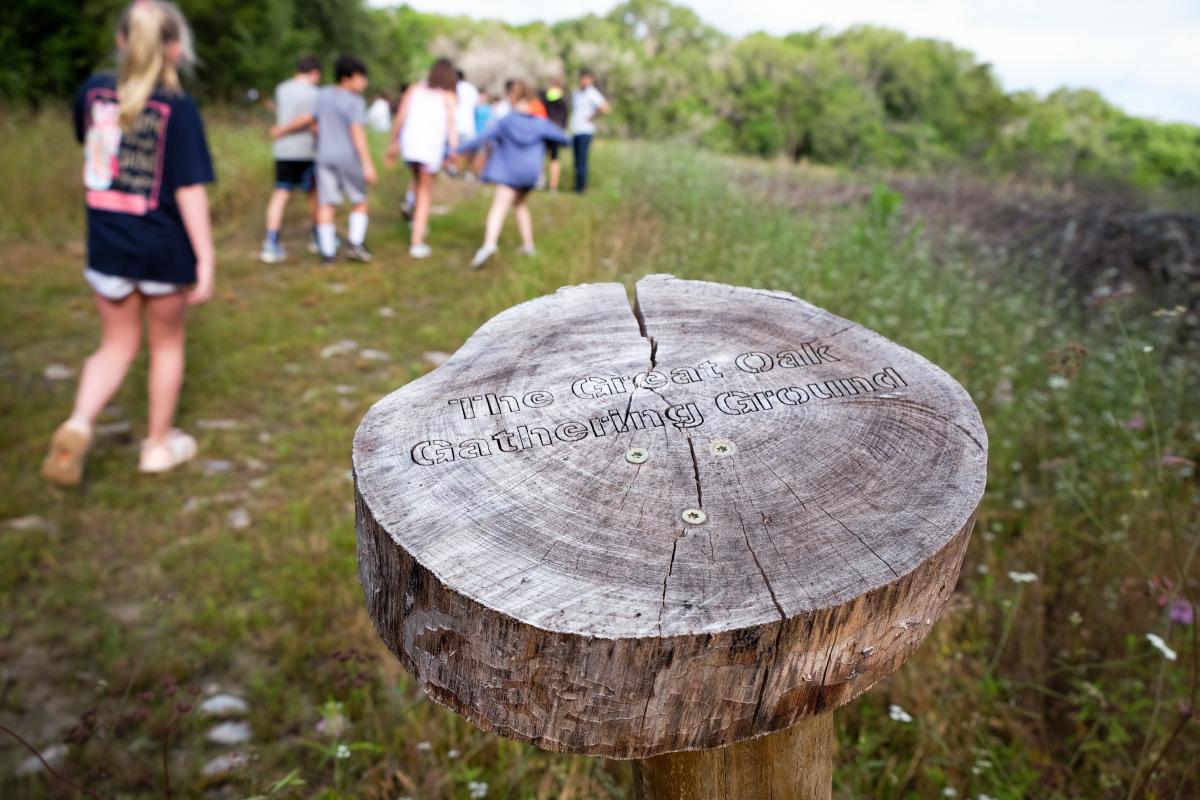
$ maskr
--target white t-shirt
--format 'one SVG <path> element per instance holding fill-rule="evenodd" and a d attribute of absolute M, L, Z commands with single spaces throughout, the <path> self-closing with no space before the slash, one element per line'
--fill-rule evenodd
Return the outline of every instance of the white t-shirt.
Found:
<path fill-rule="evenodd" d="M 587 87 L 573 91 L 570 122 L 570 129 L 573 134 L 595 134 L 595 125 L 592 119 L 606 102 L 605 98 L 592 84 Z"/>
<path fill-rule="evenodd" d="M 479 100 L 479 90 L 468 81 L 460 80 L 456 85 L 456 95 L 457 99 L 455 116 L 456 122 L 456 128 L 461 137 L 472 137 L 476 136 L 475 125 L 475 110 Z"/>
<path fill-rule="evenodd" d="M 373 101 L 369 107 L 367 113 L 367 124 L 370 128 L 387 133 L 391 127 L 391 109 L 388 101 L 381 97 Z"/>

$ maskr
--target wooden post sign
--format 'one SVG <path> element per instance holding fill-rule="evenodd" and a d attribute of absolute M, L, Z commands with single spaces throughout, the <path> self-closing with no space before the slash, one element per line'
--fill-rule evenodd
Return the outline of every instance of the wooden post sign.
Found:
<path fill-rule="evenodd" d="M 491 732 L 560 752 L 637 760 L 637 789 L 643 798 L 828 798 L 831 793 L 833 731 L 830 713 L 900 666 L 927 635 L 953 590 L 985 483 L 987 439 L 979 414 L 965 390 L 936 365 L 877 334 L 787 294 L 654 275 L 639 281 L 633 310 L 621 284 L 577 285 L 511 308 L 487 322 L 443 366 L 376 403 L 361 423 L 353 444 L 360 576 L 370 614 L 380 635 L 430 697 Z"/>

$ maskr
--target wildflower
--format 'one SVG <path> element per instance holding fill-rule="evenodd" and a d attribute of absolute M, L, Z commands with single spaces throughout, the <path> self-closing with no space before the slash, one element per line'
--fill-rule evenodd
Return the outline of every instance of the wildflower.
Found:
<path fill-rule="evenodd" d="M 956 797 L 958 793 L 956 789 L 953 787 L 946 786 L 942 791 L 942 796 L 948 798 L 952 798 Z"/>
<path fill-rule="evenodd" d="M 1124 427 L 1128 430 L 1137 431 L 1145 429 L 1145 419 L 1141 413 L 1134 413 L 1126 422 Z"/>
<path fill-rule="evenodd" d="M 1159 651 L 1166 660 L 1173 661 L 1177 659 L 1177 655 L 1175 651 L 1167 645 L 1163 638 L 1153 633 L 1147 633 L 1146 638 L 1150 643 L 1154 647 Z"/>
<path fill-rule="evenodd" d="M 1074 626 L 1078 626 L 1082 623 L 1083 619 L 1082 615 L 1077 611 L 1073 611 L 1070 615 L 1068 619 L 1070 623 Z"/>
<path fill-rule="evenodd" d="M 980 575 L 985 575 L 989 573 L 989 568 L 987 564 L 982 563 L 976 566 L 976 570 Z"/>
<path fill-rule="evenodd" d="M 432 746 L 430 742 L 426 741 L 422 741 L 417 744 L 417 749 L 422 752 L 428 752 L 432 750 Z"/>
<path fill-rule="evenodd" d="M 461 756 L 461 752 L 457 749 L 452 749 L 447 752 L 447 757 L 450 759 L 456 759 Z"/>
<path fill-rule="evenodd" d="M 1174 597 L 1170 602 L 1168 613 L 1168 620 L 1174 623 L 1186 625 L 1191 625 L 1194 620 L 1194 609 L 1192 604 L 1188 600 L 1178 597 Z"/>
<path fill-rule="evenodd" d="M 977 800 L 995 800 L 991 796 L 985 793 L 981 793 L 977 798 Z"/>
<path fill-rule="evenodd" d="M 889 706 L 888 714 L 893 721 L 904 723 L 910 723 L 913 721 L 913 717 L 899 705 L 893 704 Z"/>
<path fill-rule="evenodd" d="M 1009 579 L 1016 583 L 1030 583 L 1038 581 L 1038 577 L 1035 573 L 1018 571 L 1009 571 L 1008 574 Z"/>
<path fill-rule="evenodd" d="M 1149 353 L 1153 351 L 1153 346 L 1149 345 L 1144 345 L 1142 349 L 1143 353 Z"/>
<path fill-rule="evenodd" d="M 488 789 L 488 784 L 484 782 L 472 781 L 467 785 L 469 797 L 474 799 L 487 797 Z"/>
<path fill-rule="evenodd" d="M 1188 459 L 1168 451 L 1164 453 L 1161 459 L 1161 464 L 1166 467 L 1185 466 L 1194 466 L 1194 462 Z"/>
<path fill-rule="evenodd" d="M 338 760 L 348 759 L 350 757 L 351 753 L 350 749 L 344 744 L 339 744 L 336 749 L 335 756 Z"/>
<path fill-rule="evenodd" d="M 1066 389 L 1070 384 L 1069 379 L 1061 375 L 1051 375 L 1047 381 L 1048 385 L 1051 389 L 1060 390 Z"/>

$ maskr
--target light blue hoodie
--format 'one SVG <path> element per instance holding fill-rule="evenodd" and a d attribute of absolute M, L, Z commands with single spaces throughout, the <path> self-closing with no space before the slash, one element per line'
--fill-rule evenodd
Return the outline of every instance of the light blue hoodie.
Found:
<path fill-rule="evenodd" d="M 530 189 L 534 187 L 541 171 L 546 141 L 565 145 L 569 143 L 569 139 L 562 129 L 547 120 L 525 113 L 513 112 L 493 124 L 481 135 L 459 146 L 455 153 L 472 152 L 490 143 L 494 148 L 481 177 L 486 182 L 502 184 L 518 189 Z"/>

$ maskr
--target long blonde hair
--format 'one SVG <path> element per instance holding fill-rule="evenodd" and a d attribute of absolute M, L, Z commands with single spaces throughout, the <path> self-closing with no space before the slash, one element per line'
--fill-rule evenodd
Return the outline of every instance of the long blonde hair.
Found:
<path fill-rule="evenodd" d="M 165 55 L 167 44 L 178 42 L 181 48 L 180 64 L 188 64 L 194 61 L 191 32 L 186 19 L 175 4 L 166 0 L 135 0 L 122 14 L 117 32 L 122 42 L 117 90 L 119 110 L 118 121 L 121 127 L 128 131 L 142 111 L 151 95 L 160 84 L 170 91 L 181 91 L 181 86 L 176 66 Z"/>

